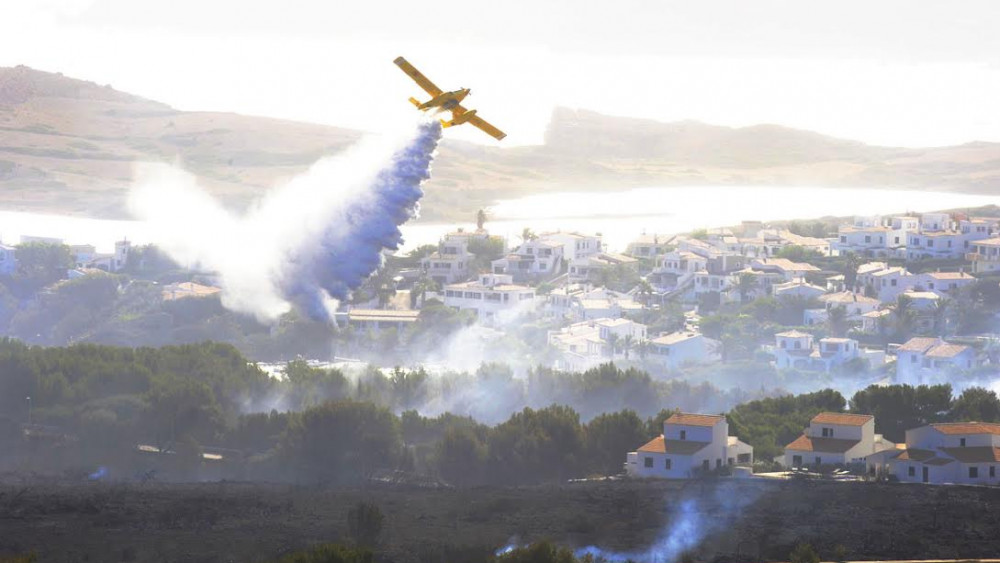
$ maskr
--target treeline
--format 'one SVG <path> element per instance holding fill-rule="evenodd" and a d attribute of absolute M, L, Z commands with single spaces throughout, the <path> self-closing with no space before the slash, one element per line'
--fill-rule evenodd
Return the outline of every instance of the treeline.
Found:
<path fill-rule="evenodd" d="M 31 347 L 4 339 L 0 343 L 0 462 L 10 467 L 33 459 L 46 469 L 113 467 L 118 475 L 160 469 L 179 478 L 206 476 L 340 483 L 357 482 L 388 471 L 434 478 L 458 485 L 533 483 L 619 473 L 627 453 L 661 432 L 663 420 L 676 410 L 728 414 L 732 433 L 754 446 L 757 460 L 767 460 L 781 452 L 819 411 L 846 411 L 876 415 L 877 431 L 898 442 L 906 429 L 932 422 L 958 420 L 1000 421 L 1000 400 L 993 391 L 971 387 L 953 400 L 950 385 L 868 387 L 848 400 L 832 389 L 796 396 L 769 397 L 718 408 L 720 394 L 712 387 L 653 381 L 643 372 L 607 364 L 578 374 L 541 369 L 517 379 L 506 366 L 484 365 L 475 373 L 432 376 L 422 369 L 382 371 L 370 368 L 356 375 L 312 367 L 301 361 L 288 363 L 281 378 L 273 378 L 228 345 L 208 343 L 177 347 L 129 349 L 90 345 L 56 348 Z M 489 405 L 496 424 L 487 424 L 456 407 L 462 403 Z"/>

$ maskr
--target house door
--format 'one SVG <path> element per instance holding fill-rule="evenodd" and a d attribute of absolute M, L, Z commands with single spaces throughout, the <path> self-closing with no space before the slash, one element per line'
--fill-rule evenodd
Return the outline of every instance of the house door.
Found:
<path fill-rule="evenodd" d="M 922 467 L 922 481 L 925 483 L 929 482 L 929 468 L 925 466 L 926 467 Z"/>

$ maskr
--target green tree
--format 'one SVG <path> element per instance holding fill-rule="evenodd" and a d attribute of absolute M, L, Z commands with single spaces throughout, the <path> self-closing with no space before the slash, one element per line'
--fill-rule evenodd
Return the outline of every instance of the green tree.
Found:
<path fill-rule="evenodd" d="M 857 281 L 858 269 L 862 263 L 862 258 L 854 252 L 848 252 L 844 257 L 843 268 L 842 272 L 844 276 L 845 288 L 849 291 L 856 291 L 857 287 Z"/>
<path fill-rule="evenodd" d="M 606 413 L 595 418 L 586 425 L 584 430 L 588 464 L 591 470 L 607 476 L 621 473 L 626 454 L 645 443 L 647 439 L 645 424 L 632 409 L 614 413 Z"/>
<path fill-rule="evenodd" d="M 906 430 L 940 421 L 951 408 L 952 387 L 948 384 L 930 386 L 922 385 L 915 387 L 908 385 L 870 386 L 855 393 L 850 402 L 850 411 L 854 413 L 874 415 L 876 423 L 876 430 L 893 442 L 901 442 L 905 437 Z"/>
<path fill-rule="evenodd" d="M 836 337 L 845 337 L 849 325 L 847 309 L 843 306 L 838 305 L 829 308 L 827 312 L 827 327 L 831 334 Z"/>
<path fill-rule="evenodd" d="M 750 295 L 759 288 L 759 283 L 756 275 L 750 272 L 740 272 L 737 277 L 736 284 L 733 286 L 740 296 L 740 303 L 746 303 Z"/>
<path fill-rule="evenodd" d="M 62 244 L 54 244 L 39 242 L 20 243 L 16 248 L 17 270 L 17 276 L 35 287 L 42 287 L 64 278 L 67 270 L 74 267 L 74 259 L 69 246 Z"/>
<path fill-rule="evenodd" d="M 995 392 L 981 387 L 969 387 L 954 401 L 949 418 L 956 421 L 1000 422 L 1000 400 Z"/>

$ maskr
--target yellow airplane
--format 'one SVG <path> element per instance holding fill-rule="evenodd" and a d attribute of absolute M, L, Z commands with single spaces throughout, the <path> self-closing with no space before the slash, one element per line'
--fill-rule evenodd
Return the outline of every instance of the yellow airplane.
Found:
<path fill-rule="evenodd" d="M 460 103 L 471 93 L 470 89 L 465 88 L 445 93 L 402 57 L 398 57 L 393 61 L 424 90 L 433 97 L 426 102 L 422 103 L 413 97 L 408 100 L 423 112 L 433 108 L 439 108 L 438 111 L 450 111 L 453 118 L 449 121 L 441 120 L 442 127 L 449 127 L 469 123 L 485 132 L 498 140 L 504 139 L 506 134 L 484 120 L 477 115 L 477 110 L 467 110 Z"/>

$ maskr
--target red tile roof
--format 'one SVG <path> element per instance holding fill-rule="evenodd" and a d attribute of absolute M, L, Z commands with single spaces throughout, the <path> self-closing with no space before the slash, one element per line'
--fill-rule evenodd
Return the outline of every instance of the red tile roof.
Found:
<path fill-rule="evenodd" d="M 827 438 L 816 438 L 805 435 L 802 435 L 793 442 L 787 445 L 785 450 L 804 451 L 809 451 L 825 453 L 844 453 L 859 443 L 861 440 L 850 440 Z"/>
<path fill-rule="evenodd" d="M 935 455 L 934 451 L 915 448 L 907 448 L 895 459 L 905 461 L 925 461 L 933 458 Z"/>
<path fill-rule="evenodd" d="M 667 424 L 712 427 L 721 422 L 725 421 L 725 417 L 718 415 L 691 414 L 687 413 L 675 413 L 665 421 Z"/>
<path fill-rule="evenodd" d="M 661 435 L 639 448 L 637 452 L 685 455 L 691 455 L 699 451 L 709 445 L 709 442 L 704 442 L 681 440 L 672 440 L 666 439 Z"/>
<path fill-rule="evenodd" d="M 817 415 L 813 418 L 811 422 L 817 424 L 826 424 L 850 426 L 862 426 L 875 417 L 871 415 L 849 414 L 841 413 L 825 412 Z"/>
<path fill-rule="evenodd" d="M 1000 435 L 1000 424 L 994 423 L 968 422 L 960 422 L 956 423 L 942 423 L 932 424 L 931 426 L 940 432 L 948 435 L 971 434 L 987 434 Z"/>

